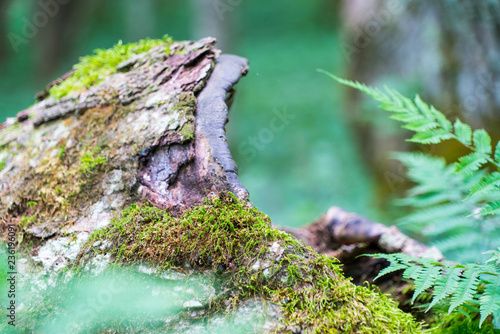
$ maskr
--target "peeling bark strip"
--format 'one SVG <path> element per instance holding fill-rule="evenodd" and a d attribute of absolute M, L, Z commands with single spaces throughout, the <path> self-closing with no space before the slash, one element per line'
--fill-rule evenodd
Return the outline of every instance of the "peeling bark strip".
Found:
<path fill-rule="evenodd" d="M 139 173 L 141 183 L 145 188 L 146 198 L 159 207 L 177 209 L 184 206 L 188 207 L 202 202 L 208 192 L 217 193 L 224 191 L 232 191 L 239 199 L 248 200 L 248 192 L 238 179 L 236 165 L 231 156 L 225 135 L 224 126 L 227 120 L 228 110 L 225 99 L 232 88 L 238 81 L 240 77 L 248 72 L 248 61 L 240 57 L 229 55 L 221 55 L 217 60 L 215 67 L 208 81 L 198 97 L 196 105 L 195 130 L 195 143 L 185 141 L 179 136 L 167 134 L 155 146 L 148 149 L 148 154 L 143 159 L 143 166 Z M 183 75 L 185 82 L 180 86 L 184 88 L 195 89 L 195 79 L 201 77 L 197 70 L 206 70 L 206 58 L 200 58 L 207 53 L 198 51 L 198 53 L 181 61 L 181 57 L 173 56 L 172 63 L 181 64 L 185 69 L 196 60 L 196 71 L 192 70 L 189 75 Z M 178 75 L 171 70 L 161 74 L 157 80 L 163 83 Z M 186 78 L 192 78 L 190 83 Z"/>
<path fill-rule="evenodd" d="M 445 259 L 436 247 L 429 247 L 410 238 L 402 233 L 394 226 L 389 227 L 381 224 L 370 221 L 366 218 L 353 213 L 349 213 L 338 207 L 331 207 L 326 214 L 308 226 L 301 228 L 287 231 L 313 248 L 320 253 L 336 253 L 335 257 L 342 259 L 341 253 L 345 253 L 345 249 L 352 249 L 352 247 L 343 247 L 347 245 L 352 245 L 369 244 L 372 250 L 376 250 L 379 252 L 390 253 L 401 252 L 411 256 L 420 257 L 429 257 L 439 260 Z M 365 248 L 365 253 L 373 252 Z"/>
<path fill-rule="evenodd" d="M 243 200 L 248 200 L 248 191 L 239 181 L 237 173 L 237 167 L 231 155 L 225 134 L 224 126 L 227 120 L 228 110 L 226 99 L 230 94 L 233 86 L 239 81 L 240 77 L 246 75 L 249 69 L 247 60 L 238 56 L 228 55 L 222 55 L 217 60 L 215 68 L 205 87 L 198 97 L 197 107 L 196 128 L 196 165 L 200 173 L 205 179 L 205 188 L 220 181 L 217 176 L 218 164 L 222 167 L 229 186 L 228 190 L 232 192 L 239 198 Z M 211 157 L 201 153 L 208 148 L 211 150 Z"/>

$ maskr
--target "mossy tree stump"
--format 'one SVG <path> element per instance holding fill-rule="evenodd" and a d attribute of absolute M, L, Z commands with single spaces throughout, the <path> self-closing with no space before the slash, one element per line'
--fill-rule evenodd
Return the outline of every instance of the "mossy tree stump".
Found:
<path fill-rule="evenodd" d="M 420 333 L 420 326 L 384 295 L 364 287 L 357 287 L 344 278 L 334 259 L 320 255 L 288 234 L 272 227 L 269 218 L 250 205 L 247 192 L 238 179 L 236 166 L 230 155 L 224 132 L 228 109 L 226 101 L 233 92 L 232 87 L 248 70 L 247 60 L 239 57 L 219 54 L 211 37 L 195 42 L 177 42 L 164 38 L 115 47 L 85 58 L 70 72 L 38 95 L 41 101 L 3 124 L 0 131 L 0 210 L 3 238 L 9 240 L 9 231 L 15 231 L 15 250 L 19 256 L 16 264 L 21 292 L 29 286 L 31 297 L 21 294 L 24 301 L 18 312 L 18 326 L 26 330 L 64 330 L 74 332 L 128 332 L 149 331 L 216 332 L 242 330 L 258 332 Z M 120 294 L 111 295 L 111 302 L 101 311 L 88 308 L 76 310 L 54 291 L 72 297 L 84 278 L 96 282 L 107 275 L 123 275 L 123 270 L 141 274 L 142 299 L 147 293 L 151 305 L 156 290 L 173 285 L 168 298 L 156 304 L 156 310 L 142 311 L 148 320 L 136 314 L 133 308 L 118 308 Z M 193 278 L 198 282 L 191 299 L 170 293 Z M 110 316 L 117 309 L 121 310 L 118 317 Z M 109 274 L 118 267 L 122 274 Z"/>

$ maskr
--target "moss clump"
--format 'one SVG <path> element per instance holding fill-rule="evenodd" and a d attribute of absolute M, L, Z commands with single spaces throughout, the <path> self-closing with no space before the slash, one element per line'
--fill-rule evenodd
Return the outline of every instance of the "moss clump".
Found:
<path fill-rule="evenodd" d="M 263 246 L 264 242 L 270 242 L 282 239 L 286 236 L 283 232 L 270 228 L 269 218 L 254 208 L 246 207 L 231 194 L 227 194 L 207 200 L 205 205 L 195 207 L 178 218 L 172 217 L 168 212 L 149 205 L 133 204 L 123 210 L 118 218 L 114 219 L 109 228 L 98 230 L 92 235 L 91 240 L 110 239 L 117 247 L 110 251 L 124 261 L 151 260 L 172 265 L 181 261 L 196 267 L 212 267 L 220 264 L 226 266 L 240 266 L 248 256 L 255 255 L 256 248 Z"/>
<path fill-rule="evenodd" d="M 97 146 L 90 150 L 86 150 L 80 158 L 80 164 L 79 171 L 84 174 L 88 177 L 99 165 L 107 165 L 107 158 L 103 154 L 101 146 Z M 65 153 L 61 148 L 61 152 Z M 58 155 L 60 159 L 61 157 Z"/>
<path fill-rule="evenodd" d="M 194 129 L 195 119 L 194 114 L 196 107 L 196 99 L 193 92 L 187 92 L 181 94 L 177 103 L 173 110 L 178 110 L 182 111 L 182 114 L 186 117 L 186 121 L 183 125 L 179 132 L 183 140 L 185 141 L 194 139 L 195 127 Z"/>
<path fill-rule="evenodd" d="M 68 78 L 59 84 L 54 86 L 49 89 L 49 94 L 56 99 L 60 99 L 73 91 L 88 87 L 101 81 L 106 77 L 116 72 L 119 64 L 128 59 L 133 55 L 145 52 L 155 47 L 163 45 L 165 48 L 165 52 L 170 53 L 169 48 L 173 41 L 171 37 L 165 36 L 161 39 L 144 39 L 134 43 L 124 44 L 120 41 L 110 49 L 98 49 L 94 51 L 94 55 L 85 56 L 80 58 L 80 62 L 74 66 L 74 73 Z"/>
<path fill-rule="evenodd" d="M 230 301 L 235 305 L 254 296 L 259 296 L 281 305 L 286 319 L 278 331 L 289 331 L 293 328 L 315 333 L 421 333 L 421 327 L 411 316 L 399 310 L 394 302 L 384 295 L 365 287 L 357 287 L 344 278 L 335 260 L 318 254 L 289 235 L 272 227 L 269 218 L 256 209 L 244 205 L 231 194 L 222 194 L 208 200 L 202 205 L 191 209 L 178 217 L 173 217 L 166 211 L 147 205 L 131 205 L 107 228 L 94 232 L 88 245 L 92 245 L 96 240 L 111 242 L 112 246 L 107 250 L 121 263 L 146 261 L 180 268 L 186 263 L 195 268 L 214 271 L 218 276 L 225 276 L 229 294 L 210 304 L 212 308 L 222 309 Z"/>

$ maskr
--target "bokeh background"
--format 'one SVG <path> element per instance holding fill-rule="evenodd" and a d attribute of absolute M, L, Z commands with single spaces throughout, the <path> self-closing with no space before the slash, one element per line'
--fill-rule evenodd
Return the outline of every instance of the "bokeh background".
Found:
<path fill-rule="evenodd" d="M 407 145 L 403 140 L 407 135 L 368 99 L 335 83 L 315 69 L 321 68 L 341 76 L 375 85 L 388 85 L 410 95 L 418 93 L 452 118 L 459 116 L 498 135 L 500 96 L 500 5 L 499 1 L 449 0 L 436 1 L 370 0 L 318 0 L 314 1 L 282 0 L 267 1 L 247 0 L 0 0 L 0 118 L 12 117 L 33 103 L 35 93 L 69 70 L 79 57 L 97 48 L 107 48 L 121 40 L 125 43 L 148 37 L 159 38 L 167 34 L 178 40 L 199 38 L 210 35 L 217 37 L 221 50 L 248 58 L 252 70 L 239 82 L 227 130 L 232 153 L 238 165 L 242 182 L 249 190 L 254 204 L 270 216 L 277 225 L 295 227 L 308 224 L 334 205 L 389 224 L 399 213 L 389 202 L 408 186 L 402 167 L 388 158 L 390 150 L 426 149 Z M 462 153 L 454 147 L 441 145 L 432 149 L 451 159 Z"/>

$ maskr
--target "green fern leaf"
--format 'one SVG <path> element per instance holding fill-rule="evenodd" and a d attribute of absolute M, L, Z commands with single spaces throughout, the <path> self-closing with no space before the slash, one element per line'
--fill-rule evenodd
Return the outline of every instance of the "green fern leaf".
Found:
<path fill-rule="evenodd" d="M 392 112 L 398 113 L 402 113 L 406 114 L 407 111 L 405 107 L 396 105 L 392 101 L 389 103 L 384 103 L 380 105 L 379 106 L 380 109 Z M 396 118 L 396 114 L 390 116 L 391 118 L 394 117 L 393 119 L 404 122 L 407 122 L 403 120 Z"/>
<path fill-rule="evenodd" d="M 438 303 L 451 294 L 455 291 L 459 283 L 460 276 L 463 268 L 455 268 L 449 268 L 447 273 L 444 278 L 440 278 L 434 288 L 433 293 L 433 298 L 431 302 L 425 312 L 426 312 Z"/>
<path fill-rule="evenodd" d="M 434 130 L 430 130 L 422 132 L 418 132 L 411 138 L 406 141 L 413 142 L 424 144 L 436 144 L 454 137 L 451 133 L 443 129 L 432 129 Z"/>
<path fill-rule="evenodd" d="M 446 167 L 446 163 L 443 158 L 437 157 L 415 152 L 391 152 L 391 158 L 396 159 L 402 162 L 409 169 L 408 173 L 409 173 L 411 177 L 413 172 L 419 172 L 423 170 L 423 169 L 427 169 L 423 174 L 427 179 L 428 175 L 428 171 L 437 170 L 444 170 Z"/>
<path fill-rule="evenodd" d="M 397 199 L 393 201 L 394 204 L 400 206 L 409 206 L 417 208 L 422 208 L 436 205 L 444 203 L 455 199 L 455 194 L 448 192 L 427 192 L 417 196 L 403 198 L 401 199 Z"/>
<path fill-rule="evenodd" d="M 465 199 L 468 199 L 482 195 L 490 192 L 494 190 L 498 190 L 500 185 L 500 172 L 494 172 L 490 174 L 485 176 L 480 182 L 472 186 L 470 192 L 469 196 Z"/>
<path fill-rule="evenodd" d="M 500 213 L 500 201 L 493 201 L 495 202 L 488 203 L 487 206 L 480 210 L 476 215 L 499 215 Z"/>
<path fill-rule="evenodd" d="M 403 126 L 403 128 L 416 132 L 422 132 L 434 129 L 439 127 L 439 124 L 433 121 L 424 118 L 420 116 L 420 119 L 412 121 L 407 124 Z"/>
<path fill-rule="evenodd" d="M 470 154 L 459 158 L 459 162 L 455 163 L 455 168 L 456 166 L 455 172 L 465 176 L 469 176 L 471 175 L 487 162 L 488 156 L 481 152 L 474 152 Z"/>
<path fill-rule="evenodd" d="M 418 94 L 417 94 L 414 100 L 415 104 L 419 110 L 420 110 L 424 117 L 431 120 L 435 119 L 435 116 L 429 105 L 422 100 Z"/>
<path fill-rule="evenodd" d="M 465 303 L 473 300 L 479 281 L 480 270 L 475 266 L 466 267 L 463 272 L 460 280 L 459 285 L 456 290 L 452 293 L 451 302 L 448 311 L 448 315 L 456 308 L 461 305 Z"/>
<path fill-rule="evenodd" d="M 375 280 L 387 274 L 400 270 L 406 269 L 410 266 L 409 262 L 409 258 L 404 254 L 372 254 L 371 256 L 375 258 L 383 258 L 390 262 L 389 266 L 381 270 L 377 276 L 373 279 Z"/>
<path fill-rule="evenodd" d="M 467 146 L 471 145 L 471 143 L 472 131 L 470 126 L 461 122 L 458 118 L 455 122 L 454 126 L 455 134 L 457 138 L 460 142 Z"/>
<path fill-rule="evenodd" d="M 401 94 L 394 89 L 392 89 L 386 86 L 384 86 L 385 91 L 388 93 L 391 98 L 391 103 L 400 108 L 402 108 L 402 112 L 410 113 L 413 112 L 406 107 L 401 95 Z"/>
<path fill-rule="evenodd" d="M 426 123 L 430 122 L 420 115 L 406 112 L 401 112 L 393 114 L 388 118 L 395 120 L 406 123 L 412 123 L 423 122 L 424 124 L 428 124 Z M 386 108 L 382 108 L 382 109 L 387 110 Z"/>
<path fill-rule="evenodd" d="M 479 301 L 480 305 L 480 328 L 487 316 L 500 309 L 500 279 L 498 273 L 490 284 L 490 282 L 486 283 L 485 290 L 481 296 Z"/>
<path fill-rule="evenodd" d="M 483 129 L 479 129 L 474 131 L 473 136 L 473 141 L 477 151 L 478 152 L 486 154 L 491 154 L 492 149 L 491 144 L 491 139 L 487 132 Z"/>
<path fill-rule="evenodd" d="M 469 247 L 473 249 L 476 249 L 478 245 L 484 243 L 484 238 L 481 234 L 477 233 L 471 233 L 470 231 L 466 231 L 459 234 L 453 235 L 446 238 L 442 238 L 430 243 L 439 249 L 443 253 L 461 248 L 465 248 Z"/>
<path fill-rule="evenodd" d="M 432 266 L 430 267 L 426 267 L 421 271 L 419 276 L 414 281 L 415 286 L 415 290 L 411 300 L 412 305 L 416 298 L 424 291 L 429 288 L 433 286 L 433 285 L 441 274 L 442 266 Z"/>
<path fill-rule="evenodd" d="M 419 265 L 415 265 L 408 267 L 403 273 L 403 278 L 410 280 L 414 280 L 418 277 L 419 277 L 424 267 Z"/>
<path fill-rule="evenodd" d="M 442 128 L 449 132 L 451 132 L 453 128 L 452 124 L 446 117 L 443 113 L 435 109 L 434 106 L 431 106 L 430 109 L 433 115 Z"/>
<path fill-rule="evenodd" d="M 474 219 L 469 218 L 461 216 L 453 216 L 455 217 L 444 218 L 446 219 L 436 221 L 432 221 L 432 223 L 420 229 L 421 233 L 426 236 L 435 237 L 443 234 L 446 235 L 452 234 L 454 230 L 462 228 L 472 228 L 474 221 Z"/>
<path fill-rule="evenodd" d="M 370 96 L 377 101 L 384 103 L 392 104 L 388 96 L 378 89 L 373 88 L 361 83 L 348 80 L 338 77 L 333 74 L 328 72 L 321 69 L 317 69 L 317 71 L 325 74 L 340 83 L 358 90 L 365 93 Z"/>
<path fill-rule="evenodd" d="M 494 160 L 498 163 L 500 163 L 500 141 L 498 142 L 497 143 L 494 156 Z"/>
<path fill-rule="evenodd" d="M 450 217 L 467 215 L 469 211 L 467 206 L 463 205 L 463 203 L 447 203 L 439 206 L 435 206 L 417 211 L 404 217 L 397 221 L 403 224 L 417 224 L 426 223 L 430 221 L 435 221 L 444 220 Z"/>

